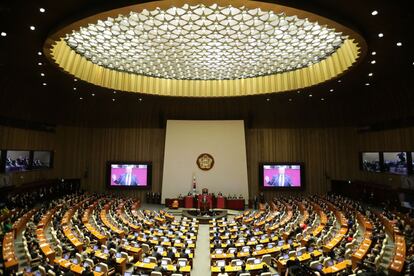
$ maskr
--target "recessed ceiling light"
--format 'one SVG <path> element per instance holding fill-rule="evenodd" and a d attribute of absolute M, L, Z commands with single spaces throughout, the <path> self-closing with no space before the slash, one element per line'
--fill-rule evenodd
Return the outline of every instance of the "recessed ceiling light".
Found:
<path fill-rule="evenodd" d="M 369 73 L 368 76 L 371 77 L 373 76 L 373 73 Z"/>
<path fill-rule="evenodd" d="M 335 90 L 333 89 L 328 90 L 331 92 L 332 92 Z"/>
<path fill-rule="evenodd" d="M 321 97 L 321 101 L 324 101 L 326 99 L 322 98 Z"/>
<path fill-rule="evenodd" d="M 374 10 L 374 12 L 373 10 L 371 14 L 374 16 L 378 15 L 378 11 L 376 10 Z"/>
<path fill-rule="evenodd" d="M 370 83 L 365 83 L 365 86 L 370 86 Z"/>
<path fill-rule="evenodd" d="M 337 82 L 340 83 L 343 81 L 339 79 Z"/>
<path fill-rule="evenodd" d="M 77 90 L 77 87 L 73 87 L 73 90 Z"/>
<path fill-rule="evenodd" d="M 2 37 L 6 37 L 7 35 L 7 33 L 5 32 L 1 32 L 0 34 Z"/>
<path fill-rule="evenodd" d="M 227 14 L 227 8 L 216 4 L 208 6 L 198 5 L 192 6 L 185 5 L 181 7 L 174 8 L 174 21 L 187 25 L 201 24 L 195 28 L 190 27 L 191 31 L 185 31 L 168 39 L 162 38 L 166 28 L 174 27 L 169 18 L 157 14 L 171 11 L 159 10 L 136 12 L 132 12 L 128 15 L 121 15 L 115 19 L 111 17 L 90 25 L 88 28 L 98 29 L 85 36 L 82 30 L 69 33 L 64 40 L 73 51 L 85 53 L 92 52 L 93 59 L 88 54 L 82 55 L 91 62 L 100 66 L 115 70 L 170 79 L 205 79 L 205 80 L 246 78 L 285 72 L 315 64 L 329 56 L 346 42 L 346 38 L 339 32 L 324 25 L 313 22 L 308 24 L 305 19 L 300 19 L 295 16 L 289 17 L 282 14 L 274 15 L 272 11 L 257 11 L 247 7 L 231 8 L 231 13 Z M 216 32 L 223 33 L 234 32 L 232 25 L 225 22 L 235 22 L 245 27 L 244 33 L 260 33 L 260 38 L 255 39 L 254 44 L 241 38 L 231 38 L 223 40 L 215 35 L 209 35 L 209 29 L 220 27 Z M 117 54 L 117 47 L 125 47 L 117 37 L 125 36 L 129 37 L 129 33 L 133 33 L 132 37 L 140 37 L 144 44 L 150 43 L 155 52 L 141 50 L 133 46 L 129 46 L 123 50 L 129 52 L 125 59 Z M 293 46 L 289 46 L 289 55 L 283 55 L 287 52 L 281 48 L 282 56 L 270 55 L 268 53 L 279 52 L 279 46 L 264 41 L 275 40 L 281 44 L 287 44 L 298 38 L 311 55 L 304 55 Z M 215 62 L 208 62 L 224 52 L 217 51 L 223 44 L 233 53 L 233 57 L 220 59 L 220 65 L 218 69 Z M 289 29 L 289 34 L 279 38 L 277 33 L 261 31 L 265 28 L 279 25 L 279 21 L 282 29 Z M 178 43 L 184 48 L 191 47 L 191 52 L 175 54 L 169 50 L 163 50 L 171 44 Z M 152 28 L 150 38 L 146 30 L 133 26 L 143 24 L 147 21 L 156 22 Z M 192 58 L 186 61 L 185 58 L 200 51 L 205 54 L 205 58 Z M 99 41 L 103 35 L 106 41 L 98 42 L 100 49 L 95 49 L 95 40 Z M 266 51 L 256 51 L 262 44 L 266 44 Z M 135 62 L 135 56 L 139 56 L 145 63 Z M 323 32 L 330 40 L 325 40 L 318 35 Z M 300 39 L 300 33 L 306 33 L 306 41 Z M 262 60 L 267 62 L 251 63 L 252 59 Z M 152 34 L 160 37 L 152 41 Z M 191 69 L 202 67 L 201 71 Z M 198 11 L 202 11 L 203 15 L 197 15 Z M 215 19 L 207 17 L 210 13 Z M 123 21 L 132 23 L 123 25 Z M 239 19 L 240 14 L 247 14 Z M 177 29 L 183 29 L 181 24 Z M 174 60 L 173 64 L 167 60 Z M 201 17 L 198 22 L 195 18 Z M 307 30 L 313 27 L 312 32 Z M 190 15 L 195 11 L 196 15 Z M 263 22 L 264 17 L 268 18 Z"/>
<path fill-rule="evenodd" d="M 30 30 L 33 30 L 31 31 L 35 30 L 35 26 L 30 26 L 30 28 L 29 26 Z"/>
<path fill-rule="evenodd" d="M 40 73 L 40 74 L 43 78 L 45 75 L 44 73 Z"/>
<path fill-rule="evenodd" d="M 42 54 L 42 52 L 40 51 L 37 53 L 40 57 Z"/>
<path fill-rule="evenodd" d="M 78 98 L 81 100 L 83 100 L 83 97 Z"/>
<path fill-rule="evenodd" d="M 139 98 L 139 101 L 142 101 L 142 98 Z"/>
<path fill-rule="evenodd" d="M 299 94 L 302 92 L 300 90 L 296 92 Z"/>
<path fill-rule="evenodd" d="M 314 95 L 310 94 L 309 93 L 309 97 L 312 97 Z"/>
<path fill-rule="evenodd" d="M 396 44 L 398 47 L 402 46 L 402 43 L 401 42 L 397 42 Z"/>
<path fill-rule="evenodd" d="M 74 80 L 75 82 L 78 81 L 76 78 Z"/>
<path fill-rule="evenodd" d="M 292 98 L 289 98 L 289 102 L 293 101 L 292 100 Z"/>
<path fill-rule="evenodd" d="M 375 64 L 376 62 L 377 61 L 373 60 L 372 59 L 371 64 Z"/>
<path fill-rule="evenodd" d="M 370 54 L 375 55 L 376 55 L 376 52 L 374 51 Z"/>
<path fill-rule="evenodd" d="M 44 86 L 46 86 L 48 84 L 44 82 L 44 83 L 41 84 Z"/>
<path fill-rule="evenodd" d="M 266 101 L 270 101 L 270 98 L 267 98 Z"/>
<path fill-rule="evenodd" d="M 92 92 L 92 96 L 95 96 L 94 92 L 93 94 Z"/>
<path fill-rule="evenodd" d="M 44 8 L 39 8 L 39 10 L 42 14 L 43 13 L 46 11 Z"/>
<path fill-rule="evenodd" d="M 43 64 L 40 62 L 38 62 L 38 65 L 41 66 Z"/>
<path fill-rule="evenodd" d="M 378 36 L 379 37 L 381 38 L 385 35 L 383 33 L 379 33 Z"/>
<path fill-rule="evenodd" d="M 114 102 L 115 100 L 113 97 L 112 101 Z"/>

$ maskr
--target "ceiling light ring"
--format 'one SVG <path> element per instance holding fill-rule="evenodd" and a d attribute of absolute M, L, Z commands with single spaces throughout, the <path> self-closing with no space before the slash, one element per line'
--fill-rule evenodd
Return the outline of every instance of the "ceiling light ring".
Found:
<path fill-rule="evenodd" d="M 251 44 L 250 45 L 249 43 L 250 47 L 255 47 L 265 53 L 268 54 L 267 51 L 271 51 L 271 47 L 270 49 L 264 48 L 264 45 L 262 48 L 260 47 L 264 44 L 268 44 L 269 42 L 270 41 L 268 36 L 261 31 L 263 30 L 259 30 L 254 37 L 259 41 L 254 42 L 253 40 Z M 253 78 L 267 78 L 267 73 L 268 75 L 270 71 L 264 69 L 259 66 L 256 72 L 263 73 L 265 74 L 261 77 L 256 74 L 250 74 L 250 77 Z M 295 57 L 295 56 L 297 52 L 292 49 L 290 50 L 291 54 L 289 57 L 290 61 L 285 61 L 288 62 L 287 64 L 296 60 L 298 60 L 298 57 Z M 250 56 L 255 58 L 253 59 L 258 61 L 262 60 L 263 64 L 269 64 L 263 60 L 267 60 L 256 56 L 255 55 L 255 54 L 253 51 Z M 295 66 L 297 67 L 290 65 L 282 67 L 285 68 L 286 72 L 288 72 L 288 70 L 292 70 L 292 68 L 299 68 L 300 70 L 300 66 Z M 327 56 L 322 54 L 317 54 L 319 55 L 319 59 L 316 59 L 316 56 L 311 56 L 309 57 L 315 60 L 318 60 L 318 63 L 322 58 Z M 129 68 L 124 64 L 130 64 L 125 61 L 125 60 L 121 60 L 124 61 L 120 63 L 123 67 L 124 68 L 128 68 L 129 71 Z M 110 64 L 112 68 L 116 63 L 115 63 L 108 60 L 108 63 L 106 64 Z M 274 73 L 275 71 L 283 73 L 283 71 L 279 70 L 274 70 L 277 68 L 271 67 Z M 227 46 L 232 43 L 231 40 L 228 43 L 227 41 L 223 44 Z M 245 77 L 246 75 L 246 73 L 245 72 L 241 72 L 240 75 L 241 76 Z M 144 68 L 148 69 L 148 70 L 152 68 L 155 64 L 152 65 Z M 328 54 L 331 50 L 332 52 L 332 47 L 326 49 Z M 304 62 L 299 65 L 309 66 L 308 65 L 308 63 Z M 216 46 L 209 46 L 209 47 L 205 49 L 208 51 L 211 51 L 207 49 L 212 49 L 211 47 L 215 48 L 214 47 Z M 301 21 L 298 25 L 303 24 L 305 24 L 305 21 Z M 360 55 L 360 51 L 358 50 L 356 50 L 358 54 L 356 55 L 358 56 Z M 173 52 L 169 52 L 171 53 L 166 56 L 163 57 L 169 58 L 169 56 Z M 148 76 L 144 70 L 143 75 L 144 76 Z M 210 77 L 214 77 L 214 74 L 212 74 L 208 76 Z M 224 53 L 225 52 L 227 51 L 226 48 L 223 48 Z M 209 45 L 207 42 L 211 40 L 205 40 L 207 44 L 205 45 Z M 213 65 L 209 67 L 212 68 L 216 68 L 215 65 L 213 67 Z M 292 20 L 293 20 L 291 16 L 287 19 Z M 168 43 L 171 43 L 171 40 L 166 39 L 168 40 Z M 232 78 L 231 75 L 228 77 L 235 79 L 234 76 Z M 239 60 L 241 63 L 243 59 L 239 59 Z M 187 77 L 191 77 L 191 75 L 187 75 Z M 272 15 L 270 13 L 269 17 L 274 15 Z M 211 56 L 211 54 L 214 52 L 209 52 Z M 264 27 L 264 23 L 259 23 L 262 24 Z M 289 40 L 285 41 L 289 43 Z M 315 46 L 318 43 L 314 43 Z M 309 51 L 311 51 L 311 48 L 309 48 Z M 220 75 L 222 75 L 222 73 L 218 73 Z M 168 74 L 171 76 L 174 74 Z M 280 12 L 276 14 L 279 14 L 280 16 Z M 199 75 L 202 76 L 203 73 Z M 217 72 L 218 72 L 217 69 L 215 69 Z M 151 46 L 149 47 L 153 47 L 155 46 Z M 82 46 L 80 49 L 82 50 Z M 226 72 L 227 74 L 228 76 L 228 72 Z M 275 41 L 271 42 L 274 43 L 274 42 Z M 264 10 L 266 9 L 261 9 Z M 253 14 L 255 13 L 254 11 Z M 139 71 L 141 70 L 136 70 Z M 124 89 L 119 89 L 122 90 Z"/>

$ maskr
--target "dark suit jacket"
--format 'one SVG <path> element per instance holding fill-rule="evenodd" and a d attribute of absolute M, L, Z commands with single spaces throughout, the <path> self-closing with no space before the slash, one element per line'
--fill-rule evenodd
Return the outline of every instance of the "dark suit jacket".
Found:
<path fill-rule="evenodd" d="M 276 186 L 280 186 L 279 183 L 279 173 L 278 175 L 274 175 L 270 181 L 268 183 L 269 185 Z M 292 186 L 292 182 L 291 177 L 285 174 L 284 177 L 284 183 L 283 187 L 290 187 Z"/>
<path fill-rule="evenodd" d="M 118 179 L 114 181 L 117 184 L 126 185 L 126 181 L 127 175 L 126 173 L 124 174 L 120 175 Z M 130 185 L 132 186 L 136 186 L 138 185 L 138 181 L 135 175 L 131 174 L 131 181 Z"/>

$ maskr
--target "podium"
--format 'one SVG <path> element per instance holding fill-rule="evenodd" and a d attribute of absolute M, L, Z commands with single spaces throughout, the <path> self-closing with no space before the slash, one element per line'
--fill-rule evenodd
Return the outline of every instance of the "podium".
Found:
<path fill-rule="evenodd" d="M 224 209 L 225 207 L 225 198 L 222 196 L 218 196 L 217 199 L 216 208 Z"/>
<path fill-rule="evenodd" d="M 203 197 L 205 196 L 206 198 L 206 204 L 208 208 L 208 209 L 212 209 L 212 196 L 210 194 L 206 195 L 198 195 L 198 209 L 205 209 L 201 207 L 203 207 Z"/>
<path fill-rule="evenodd" d="M 184 207 L 187 208 L 193 208 L 193 196 L 186 196 L 184 199 Z"/>

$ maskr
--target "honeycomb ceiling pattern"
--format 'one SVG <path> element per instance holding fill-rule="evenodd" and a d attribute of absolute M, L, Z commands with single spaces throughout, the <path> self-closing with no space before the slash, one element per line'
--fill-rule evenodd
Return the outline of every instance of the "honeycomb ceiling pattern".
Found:
<path fill-rule="evenodd" d="M 186 4 L 180 7 L 174 7 L 164 10 L 159 9 L 149 10 L 144 9 L 140 12 L 131 12 L 127 15 L 120 15 L 115 18 L 108 17 L 105 21 L 99 20 L 95 23 L 66 35 L 65 40 L 69 47 L 96 65 L 115 70 L 141 75 L 168 79 L 185 80 L 222 80 L 250 78 L 296 70 L 319 62 L 328 57 L 339 48 L 347 37 L 332 29 L 296 16 L 289 16 L 259 9 L 248 9 L 244 7 L 220 6 L 215 4 L 210 6 Z"/>

